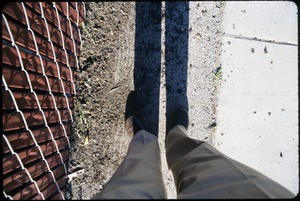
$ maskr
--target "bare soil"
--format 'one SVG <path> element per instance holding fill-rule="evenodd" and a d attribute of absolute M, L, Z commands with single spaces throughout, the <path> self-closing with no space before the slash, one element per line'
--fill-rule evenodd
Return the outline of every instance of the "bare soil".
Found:
<path fill-rule="evenodd" d="M 76 79 L 75 116 L 72 146 L 70 153 L 70 162 L 69 172 L 78 174 L 68 182 L 67 199 L 90 199 L 94 195 L 101 190 L 103 185 L 107 182 L 124 158 L 128 147 L 129 139 L 124 133 L 124 116 L 126 100 L 127 96 L 133 87 L 133 80 L 132 76 L 133 68 L 134 14 L 135 2 L 86 2 L 87 14 L 85 24 L 81 26 L 82 42 L 80 58 L 80 70 Z M 84 144 L 88 137 L 88 144 Z"/>

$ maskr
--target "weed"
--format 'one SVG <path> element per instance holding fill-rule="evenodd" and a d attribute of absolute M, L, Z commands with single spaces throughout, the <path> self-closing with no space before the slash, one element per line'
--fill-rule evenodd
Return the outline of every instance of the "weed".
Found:
<path fill-rule="evenodd" d="M 80 139 L 84 144 L 85 145 L 87 144 L 89 140 L 89 132 L 87 122 L 85 116 L 85 115 L 91 113 L 89 112 L 84 110 L 83 106 L 79 103 L 81 102 L 77 102 L 76 101 L 75 106 L 77 109 L 77 119 L 78 117 L 76 124 L 77 122 L 77 129 L 78 129 L 76 133 Z M 79 133 L 86 133 L 84 134 L 85 136 L 83 140 L 82 136 Z"/>
<path fill-rule="evenodd" d="M 222 79 L 222 73 L 221 69 L 223 69 L 221 67 L 217 67 L 216 69 L 212 71 L 213 81 L 217 82 L 218 81 Z"/>
<path fill-rule="evenodd" d="M 79 25 L 80 30 L 82 31 L 84 35 L 87 35 L 89 33 L 86 27 L 84 22 L 81 22 Z"/>
<path fill-rule="evenodd" d="M 88 37 L 86 38 L 90 38 L 93 43 L 94 44 L 95 44 L 95 40 L 91 33 L 90 33 L 86 27 L 86 24 L 83 22 L 82 22 L 79 24 L 79 28 L 82 33 L 82 35 Z M 88 24 L 87 25 L 88 27 Z"/>

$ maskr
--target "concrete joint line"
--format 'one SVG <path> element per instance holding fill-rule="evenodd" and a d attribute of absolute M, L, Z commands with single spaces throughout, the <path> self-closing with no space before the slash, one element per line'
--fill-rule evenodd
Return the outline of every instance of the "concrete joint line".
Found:
<path fill-rule="evenodd" d="M 254 41 L 265 42 L 270 43 L 283 45 L 298 46 L 298 44 L 291 43 L 279 41 L 272 40 L 262 39 L 255 37 L 250 37 L 239 35 L 228 34 L 224 34 L 225 37 L 235 38 L 236 39 L 249 40 Z"/>

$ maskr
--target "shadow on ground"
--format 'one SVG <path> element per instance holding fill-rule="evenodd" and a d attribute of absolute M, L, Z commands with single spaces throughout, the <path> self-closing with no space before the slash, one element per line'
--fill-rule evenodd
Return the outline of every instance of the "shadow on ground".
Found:
<path fill-rule="evenodd" d="M 137 116 L 147 131 L 157 136 L 158 135 L 160 90 L 161 64 L 162 47 L 161 46 L 162 6 L 161 2 L 136 2 L 135 52 L 134 71 L 134 83 L 136 94 L 138 98 L 138 104 L 139 110 Z M 173 111 L 177 107 L 181 107 L 188 110 L 187 89 L 188 46 L 189 6 L 189 2 L 166 2 L 165 11 L 165 38 L 165 55 L 166 97 L 166 106 L 167 128 L 168 131 L 169 118 Z"/>
<path fill-rule="evenodd" d="M 135 49 L 134 72 L 134 83 L 137 99 L 138 97 L 139 102 L 138 118 L 147 131 L 157 136 L 158 134 L 159 103 L 160 90 L 161 60 L 161 2 L 136 2 L 135 39 Z"/>
<path fill-rule="evenodd" d="M 166 132 L 170 131 L 169 130 L 170 118 L 174 110 L 179 107 L 184 109 L 188 112 L 187 85 L 187 79 L 188 57 L 188 48 L 189 26 L 189 2 L 166 2 L 166 10 L 165 33 L 165 61 L 166 93 Z"/>

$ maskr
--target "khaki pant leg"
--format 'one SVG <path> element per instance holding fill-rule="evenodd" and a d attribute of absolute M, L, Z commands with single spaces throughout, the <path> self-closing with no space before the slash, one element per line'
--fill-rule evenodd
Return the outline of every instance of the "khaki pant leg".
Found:
<path fill-rule="evenodd" d="M 169 133 L 166 140 L 166 146 L 167 160 L 169 167 L 172 171 L 175 181 L 178 197 L 179 199 L 198 198 L 254 198 L 291 198 L 295 196 L 286 189 L 274 181 L 251 168 L 244 165 L 234 160 L 223 154 L 207 143 L 189 138 L 186 134 L 186 129 L 182 126 L 175 126 Z"/>
<path fill-rule="evenodd" d="M 100 193 L 96 195 L 93 199 L 149 199 L 153 198 L 158 199 L 162 199 L 166 198 L 166 194 L 163 182 L 161 170 L 160 150 L 157 137 L 145 131 L 139 131 L 133 138 L 129 145 L 128 151 L 125 159 L 120 165 L 112 177 L 104 187 Z"/>

